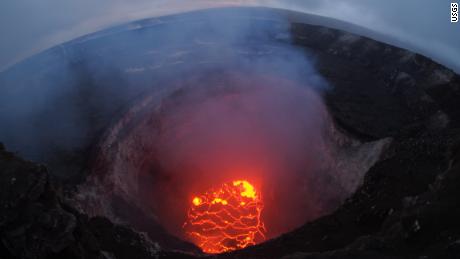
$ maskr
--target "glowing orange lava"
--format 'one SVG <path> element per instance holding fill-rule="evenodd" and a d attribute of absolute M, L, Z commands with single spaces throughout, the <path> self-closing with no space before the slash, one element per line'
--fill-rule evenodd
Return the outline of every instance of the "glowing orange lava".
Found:
<path fill-rule="evenodd" d="M 199 246 L 205 253 L 220 253 L 243 248 L 264 241 L 266 231 L 263 223 L 261 220 L 261 212 L 263 208 L 263 203 L 260 194 L 255 190 L 254 186 L 245 180 L 237 180 L 232 182 L 223 184 L 220 188 L 211 190 L 201 195 L 192 198 L 190 208 L 187 215 L 187 220 L 183 226 L 187 234 L 195 244 Z"/>

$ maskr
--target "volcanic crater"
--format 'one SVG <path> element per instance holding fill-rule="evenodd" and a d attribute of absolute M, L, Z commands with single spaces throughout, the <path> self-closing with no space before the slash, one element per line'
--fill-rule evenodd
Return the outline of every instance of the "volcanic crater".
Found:
<path fill-rule="evenodd" d="M 362 28 L 326 18 L 274 9 L 252 8 L 231 8 L 207 10 L 138 21 L 85 36 L 45 51 L 1 73 L 1 120 L 0 141 L 26 158 L 46 164 L 47 168 L 22 159 L 0 147 L 0 154 L 2 219 L 0 252 L 12 258 L 194 258 L 209 256 L 237 258 L 403 258 L 425 255 L 429 258 L 456 258 L 460 233 L 455 219 L 460 213 L 455 203 L 458 161 L 460 79 L 454 72 L 418 54 L 367 38 L 380 36 Z"/>

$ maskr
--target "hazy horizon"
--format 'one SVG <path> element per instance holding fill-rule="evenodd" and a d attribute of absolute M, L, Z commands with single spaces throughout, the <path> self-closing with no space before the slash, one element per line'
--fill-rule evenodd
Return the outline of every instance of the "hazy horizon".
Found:
<path fill-rule="evenodd" d="M 188 1 L 184 0 L 100 0 L 96 2 L 89 0 L 70 1 L 44 0 L 40 1 L 26 0 L 17 1 L 7 0 L 0 3 L 0 32 L 2 36 L 0 43 L 0 71 L 32 55 L 59 44 L 87 34 L 117 25 L 140 19 L 160 16 L 207 8 L 234 6 L 262 6 L 286 9 L 329 17 L 355 24 L 372 30 L 389 37 L 394 38 L 403 43 L 403 47 L 413 46 L 420 53 L 460 73 L 460 23 L 455 24 L 450 23 L 450 1 L 444 0 L 411 0 L 403 1 L 391 0 L 387 1 L 371 0 L 344 0 L 340 1 L 326 0 L 312 0 L 308 1 L 298 0 L 223 0 L 219 1 L 203 0 Z"/>

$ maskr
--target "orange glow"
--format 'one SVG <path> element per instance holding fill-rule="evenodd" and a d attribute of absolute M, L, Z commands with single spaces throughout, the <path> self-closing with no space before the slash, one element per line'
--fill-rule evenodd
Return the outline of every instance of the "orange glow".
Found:
<path fill-rule="evenodd" d="M 223 184 L 220 188 L 211 190 L 201 195 L 193 197 L 191 205 L 187 215 L 187 220 L 183 226 L 187 234 L 195 244 L 199 246 L 205 253 L 220 253 L 243 248 L 264 241 L 266 231 L 263 223 L 260 218 L 263 207 L 263 203 L 260 194 L 255 190 L 254 186 L 245 180 L 239 180 Z"/>
<path fill-rule="evenodd" d="M 192 202 L 195 206 L 199 206 L 202 202 L 202 200 L 198 197 L 194 197 L 194 200 L 193 198 Z"/>

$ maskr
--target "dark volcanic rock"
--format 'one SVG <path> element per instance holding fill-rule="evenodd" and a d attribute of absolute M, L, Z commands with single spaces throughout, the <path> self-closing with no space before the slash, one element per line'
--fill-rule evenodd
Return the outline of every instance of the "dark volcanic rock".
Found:
<path fill-rule="evenodd" d="M 45 167 L 20 159 L 0 146 L 0 254 L 0 258 L 152 258 L 159 253 L 159 247 L 144 236 L 137 233 L 128 228 L 116 225 L 103 218 L 88 218 L 62 202 L 62 195 L 55 188 Z"/>
<path fill-rule="evenodd" d="M 50 185 L 48 175 L 45 167 L 17 159 L 12 153 L 9 153 L 2 149 L 0 152 L 0 169 L 1 173 L 0 186 L 0 213 L 1 221 L 0 225 L 3 244 L 13 255 L 26 258 L 43 258 L 47 253 L 60 251 L 71 243 L 73 238 L 72 233 L 76 224 L 76 217 L 72 214 L 62 209 L 57 199 L 54 191 Z"/>
<path fill-rule="evenodd" d="M 293 23 L 291 28 L 294 44 L 306 48 L 317 61 L 316 65 L 319 71 L 333 87 L 330 91 L 326 92 L 326 101 L 337 123 L 357 136 L 366 139 L 374 139 L 390 136 L 398 133 L 401 128 L 416 124 L 426 128 L 432 116 L 441 111 L 451 117 L 456 124 L 459 120 L 458 105 L 455 101 L 459 95 L 458 83 L 459 77 L 452 71 L 418 54 L 351 33 L 315 25 L 299 23 Z"/>

